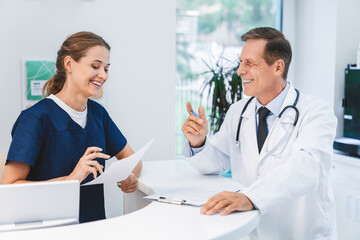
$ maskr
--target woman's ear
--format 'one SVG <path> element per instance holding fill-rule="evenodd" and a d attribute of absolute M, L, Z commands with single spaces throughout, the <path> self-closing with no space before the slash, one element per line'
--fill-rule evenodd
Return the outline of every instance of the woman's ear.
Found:
<path fill-rule="evenodd" d="M 280 76 L 282 76 L 285 66 L 285 64 L 283 60 L 281 59 L 280 59 L 276 61 L 274 67 L 275 65 L 275 75 Z"/>
<path fill-rule="evenodd" d="M 70 56 L 66 56 L 64 59 L 64 67 L 67 72 L 71 73 L 72 71 L 72 66 L 73 60 Z"/>

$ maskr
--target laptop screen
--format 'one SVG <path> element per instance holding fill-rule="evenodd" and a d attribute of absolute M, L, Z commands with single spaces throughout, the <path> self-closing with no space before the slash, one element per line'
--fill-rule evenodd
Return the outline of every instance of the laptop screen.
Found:
<path fill-rule="evenodd" d="M 45 227 L 78 223 L 79 215 L 79 197 L 80 187 L 78 181 L 58 181 L 54 182 L 46 182 L 32 183 L 16 184 L 0 185 L 0 231 L 8 231 L 21 229 Z"/>

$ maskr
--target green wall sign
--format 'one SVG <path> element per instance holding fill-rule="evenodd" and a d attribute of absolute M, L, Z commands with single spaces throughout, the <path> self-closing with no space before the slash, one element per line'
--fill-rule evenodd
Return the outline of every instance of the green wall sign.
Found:
<path fill-rule="evenodd" d="M 54 61 L 26 61 L 27 86 L 27 99 L 30 100 L 38 100 L 42 99 L 42 91 L 43 87 L 47 80 L 49 80 L 54 75 L 56 70 Z"/>

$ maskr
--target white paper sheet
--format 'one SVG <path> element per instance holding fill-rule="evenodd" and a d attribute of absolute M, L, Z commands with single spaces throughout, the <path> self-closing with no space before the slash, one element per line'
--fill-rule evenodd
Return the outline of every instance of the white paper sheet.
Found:
<path fill-rule="evenodd" d="M 130 175 L 132 171 L 147 151 L 152 143 L 153 143 L 154 139 L 152 139 L 138 151 L 130 156 L 124 159 L 118 160 L 112 163 L 106 171 L 95 179 L 87 183 L 83 184 L 82 185 L 82 186 L 89 185 L 106 183 L 113 182 L 119 182 L 124 180 Z"/>

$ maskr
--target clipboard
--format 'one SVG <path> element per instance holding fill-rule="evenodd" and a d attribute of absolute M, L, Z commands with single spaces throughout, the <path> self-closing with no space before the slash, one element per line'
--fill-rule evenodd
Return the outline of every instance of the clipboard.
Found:
<path fill-rule="evenodd" d="M 145 200 L 180 205 L 189 205 L 197 207 L 201 207 L 213 196 L 225 190 L 226 191 L 239 192 L 241 189 L 237 188 L 217 189 L 205 188 L 183 188 L 174 190 L 164 191 L 165 192 L 150 195 L 143 198 Z"/>
<path fill-rule="evenodd" d="M 155 201 L 165 203 L 180 205 L 189 205 L 197 207 L 199 207 L 203 206 L 206 202 L 207 201 L 199 201 L 201 202 L 192 199 L 188 200 L 185 199 L 172 197 L 162 196 L 156 194 L 148 196 L 147 196 L 142 199 L 150 201 Z"/>

